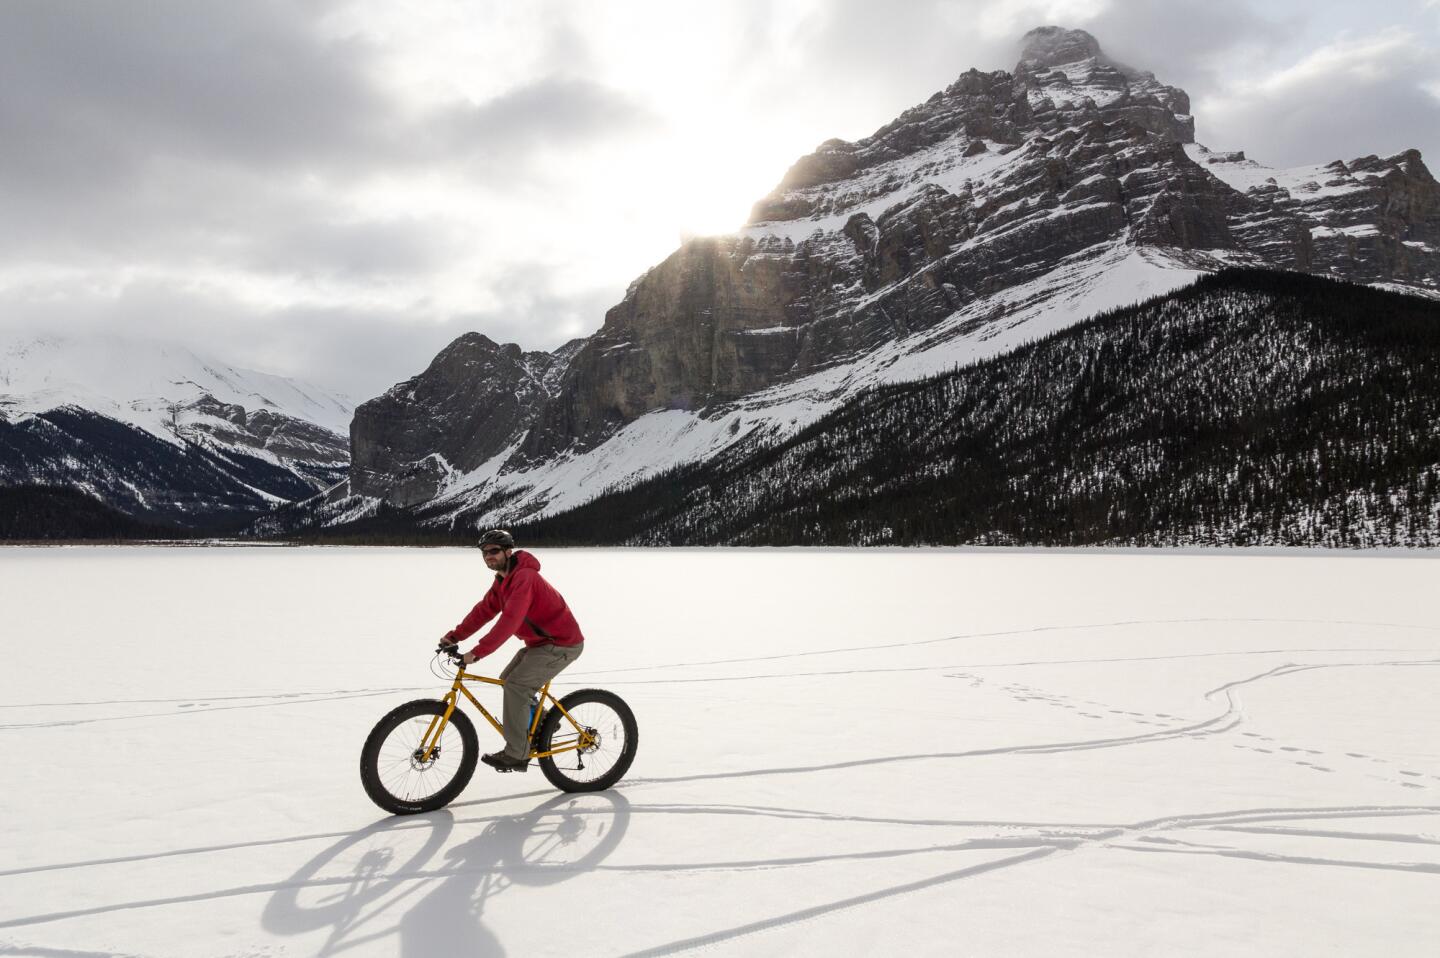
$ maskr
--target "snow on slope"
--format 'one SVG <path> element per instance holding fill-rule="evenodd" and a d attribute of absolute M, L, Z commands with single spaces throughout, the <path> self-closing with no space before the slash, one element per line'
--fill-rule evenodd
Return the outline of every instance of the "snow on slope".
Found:
<path fill-rule="evenodd" d="M 826 196 L 831 212 L 806 218 L 762 222 L 742 228 L 735 235 L 760 241 L 771 237 L 798 243 L 818 233 L 840 233 L 851 217 L 863 213 L 875 219 L 887 210 L 900 205 L 929 186 L 938 186 L 956 194 L 968 191 L 979 194 L 1002 179 L 1014 165 L 1032 157 L 1033 143 L 1020 146 L 985 140 L 986 151 L 972 156 L 964 156 L 963 148 L 970 140 L 964 130 L 932 146 L 866 170 L 839 183 L 827 183 L 815 191 Z"/>
<path fill-rule="evenodd" d="M 1246 158 L 1242 154 L 1217 152 L 1197 143 L 1185 144 L 1185 151 L 1192 160 L 1240 193 L 1267 186 L 1277 186 L 1286 190 L 1303 203 L 1310 200 L 1327 199 L 1364 189 L 1366 180 L 1377 178 L 1378 174 L 1362 172 L 1357 174 L 1329 165 L 1316 165 L 1279 169 L 1268 167 Z"/>
<path fill-rule="evenodd" d="M 54 336 L 0 340 L 0 411 L 20 415 L 73 405 L 107 415 L 171 441 L 174 433 L 168 426 L 172 404 L 187 404 L 207 394 L 222 402 L 241 405 L 249 411 L 267 409 L 322 426 L 338 434 L 347 435 L 353 408 L 347 399 L 289 378 L 233 367 L 199 355 L 179 344 L 96 335 L 78 339 Z"/>
<path fill-rule="evenodd" d="M 1225 251 L 1191 255 L 1184 261 L 1160 249 L 1117 244 L 1082 251 L 1043 276 L 967 306 L 936 327 L 886 344 L 863 358 L 746 396 L 735 404 L 705 414 L 676 410 L 656 411 L 630 423 L 603 444 L 583 454 L 565 454 L 539 468 L 500 475 L 500 469 L 514 449 L 504 450 L 474 472 L 456 477 L 437 497 L 436 504 L 453 512 L 500 490 L 527 490 L 478 522 L 504 517 L 512 522 L 520 513 L 556 513 L 583 503 L 607 488 L 647 477 L 685 463 L 704 461 L 737 442 L 749 439 L 774 439 L 808 425 L 843 404 L 848 397 L 877 384 L 913 380 L 1001 354 L 1101 312 L 1166 293 L 1223 264 Z"/>
<path fill-rule="evenodd" d="M 0 670 L 0 848 L 0 954 L 203 955 L 894 954 L 920 955 L 1111 956 L 1434 955 L 1440 938 L 1440 753 L 1433 730 L 1440 724 L 1440 607 L 1430 598 L 1440 559 L 1306 554 L 751 550 L 545 550 L 538 556 L 587 629 L 587 652 L 560 684 L 611 688 L 631 702 L 640 722 L 640 753 L 626 781 L 606 793 L 563 796 L 537 774 L 500 776 L 481 768 L 467 790 L 442 813 L 391 819 L 367 802 L 354 767 L 364 734 L 391 706 L 443 690 L 425 669 L 433 639 L 471 606 L 486 575 L 474 550 L 0 548 L 7 668 Z M 53 616 L 77 593 L 105 599 L 107 652 L 125 667 L 75 672 L 34 636 L 90 642 L 85 626 Z M 208 647 L 225 649 L 223 668 L 207 668 L 194 639 L 203 620 Z M 346 636 L 341 657 L 318 635 Z"/>

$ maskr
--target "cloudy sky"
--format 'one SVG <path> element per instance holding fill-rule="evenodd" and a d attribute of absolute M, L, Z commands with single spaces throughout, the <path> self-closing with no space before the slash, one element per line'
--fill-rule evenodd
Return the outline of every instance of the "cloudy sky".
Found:
<path fill-rule="evenodd" d="M 1386 0 L 1364 4 L 1318 0 L 737 0 L 711 4 L 662 0 L 244 0 L 3 0 L 0 20 L 0 334 L 37 330 L 84 335 L 98 329 L 181 340 L 228 362 L 308 379 L 363 400 L 416 373 L 452 338 L 470 329 L 539 350 L 594 331 L 631 281 L 690 235 L 734 230 L 795 159 L 832 135 L 858 140 L 970 68 L 1011 69 L 1024 31 L 1047 22 L 1091 30 L 1110 54 L 1191 92 L 1200 142 L 1283 166 L 1419 147 L 1440 172 L 1440 0 Z"/>

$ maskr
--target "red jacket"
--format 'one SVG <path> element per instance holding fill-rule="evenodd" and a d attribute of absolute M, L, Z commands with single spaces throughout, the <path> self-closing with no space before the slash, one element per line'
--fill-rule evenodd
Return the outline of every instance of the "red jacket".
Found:
<path fill-rule="evenodd" d="M 540 564 L 529 552 L 517 551 L 512 554 L 510 572 L 503 577 L 498 574 L 486 595 L 451 633 L 450 637 L 459 642 L 470 636 L 498 613 L 500 618 L 472 651 L 478 659 L 489 655 L 513 635 L 519 635 L 527 646 L 546 644 L 573 646 L 581 644 L 584 638 L 575 619 L 562 596 L 539 574 Z"/>

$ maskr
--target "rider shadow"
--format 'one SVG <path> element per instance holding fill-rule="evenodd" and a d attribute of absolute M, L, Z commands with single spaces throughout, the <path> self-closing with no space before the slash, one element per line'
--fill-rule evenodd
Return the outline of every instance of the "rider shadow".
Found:
<path fill-rule="evenodd" d="M 629 826 L 629 802 L 617 791 L 559 795 L 522 814 L 491 819 L 479 834 L 453 845 L 446 845 L 457 825 L 450 811 L 384 820 L 345 838 L 313 858 L 266 904 L 261 927 L 278 934 L 301 934 L 329 926 L 331 932 L 316 954 L 328 955 L 374 941 L 398 937 L 401 955 L 465 954 L 504 955 L 504 946 L 482 921 L 487 903 L 514 885 L 550 885 L 587 872 L 615 850 Z"/>

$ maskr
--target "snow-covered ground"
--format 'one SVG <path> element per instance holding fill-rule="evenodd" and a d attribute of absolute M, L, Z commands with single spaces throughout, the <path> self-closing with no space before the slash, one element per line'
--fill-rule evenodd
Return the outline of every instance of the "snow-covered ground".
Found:
<path fill-rule="evenodd" d="M 308 955 L 929 954 L 1026 955 L 1434 955 L 1440 952 L 1440 624 L 1436 557 L 981 551 L 542 551 L 538 554 L 590 637 L 566 684 L 613 688 L 634 705 L 641 728 L 640 754 L 626 781 L 606 794 L 565 796 L 537 773 L 500 776 L 482 767 L 463 796 L 440 814 L 392 819 L 368 803 L 357 777 L 359 746 L 373 722 L 394 704 L 443 691 L 426 669 L 434 638 L 454 624 L 486 585 L 474 550 L 0 548 L 0 955 Z"/>

